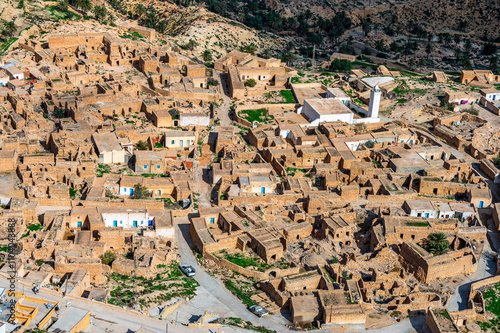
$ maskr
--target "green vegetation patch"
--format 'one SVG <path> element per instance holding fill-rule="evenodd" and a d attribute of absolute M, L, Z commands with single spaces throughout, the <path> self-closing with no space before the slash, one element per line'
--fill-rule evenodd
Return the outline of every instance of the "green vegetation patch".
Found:
<path fill-rule="evenodd" d="M 230 280 L 225 280 L 225 284 L 226 288 L 245 304 L 247 306 L 258 305 L 250 298 L 252 295 L 247 293 L 243 291 L 243 289 L 239 287 L 236 283 Z"/>
<path fill-rule="evenodd" d="M 246 256 L 245 255 L 244 253 L 236 253 L 232 254 L 225 254 L 223 258 L 239 266 L 244 268 L 251 267 L 256 267 L 256 271 L 257 270 L 262 272 L 269 268 L 273 267 L 273 266 L 264 262 L 259 258 Z"/>
<path fill-rule="evenodd" d="M 269 115 L 268 111 L 265 107 L 260 109 L 252 110 L 244 110 L 240 111 L 240 116 L 244 119 L 252 123 L 256 121 L 260 123 L 266 123 L 273 120 L 273 116 Z"/>
<path fill-rule="evenodd" d="M 3 55 L 14 42 L 18 40 L 18 38 L 16 37 L 11 37 L 4 43 L 0 45 L 0 55 Z"/>
<path fill-rule="evenodd" d="M 270 330 L 262 326 L 258 326 L 254 325 L 251 321 L 243 321 L 242 319 L 235 317 L 229 317 L 231 318 L 223 319 L 219 319 L 215 322 L 217 323 L 225 325 L 241 327 L 250 330 L 257 332 L 264 333 L 278 333 L 274 330 Z"/>
<path fill-rule="evenodd" d="M 129 32 L 126 32 L 122 35 L 120 35 L 121 38 L 135 40 L 143 40 L 145 37 L 139 33 L 137 32 L 131 31 L 127 31 Z"/>
<path fill-rule="evenodd" d="M 62 11 L 59 7 L 58 5 L 52 5 L 47 8 L 48 10 L 55 19 L 60 20 L 78 20 L 82 17 L 81 16 L 77 14 L 70 11 Z"/>
<path fill-rule="evenodd" d="M 408 222 L 405 224 L 409 226 L 420 227 L 425 227 L 429 226 L 429 223 L 427 222 Z"/>
<path fill-rule="evenodd" d="M 119 306 L 131 306 L 135 303 L 139 305 L 141 309 L 148 308 L 153 304 L 162 304 L 175 297 L 185 297 L 194 295 L 194 290 L 200 285 L 191 277 L 187 277 L 179 270 L 177 261 L 173 261 L 166 265 L 157 265 L 158 273 L 151 278 L 135 277 L 114 273 L 108 275 L 108 281 L 113 282 L 115 286 L 110 293 L 109 303 Z"/>
<path fill-rule="evenodd" d="M 495 317 L 489 321 L 482 322 L 478 322 L 479 326 L 481 327 L 482 331 L 487 331 L 492 328 L 493 332 L 499 332 L 500 324 L 500 283 L 497 283 L 489 289 L 485 291 L 483 295 L 485 303 L 485 309 L 495 315 Z"/>
<path fill-rule="evenodd" d="M 296 103 L 295 97 L 293 95 L 292 91 L 288 90 L 282 90 L 281 89 L 280 94 L 286 101 L 286 103 Z"/>

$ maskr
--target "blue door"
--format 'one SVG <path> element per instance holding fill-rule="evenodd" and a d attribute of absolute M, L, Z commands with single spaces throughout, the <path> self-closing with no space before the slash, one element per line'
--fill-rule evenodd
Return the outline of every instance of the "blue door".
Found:
<path fill-rule="evenodd" d="M 215 219 L 214 218 L 210 218 L 210 224 L 214 224 Z"/>
<path fill-rule="evenodd" d="M 428 218 L 429 217 L 429 213 L 425 213 L 425 217 Z"/>
<path fill-rule="evenodd" d="M 265 194 L 265 187 L 261 187 L 261 193 L 264 194 Z"/>
<path fill-rule="evenodd" d="M 115 221 L 117 220 L 113 221 L 113 227 L 117 227 L 117 221 Z"/>
<path fill-rule="evenodd" d="M 77 227 L 80 228 L 82 227 L 82 222 L 77 222 Z"/>
<path fill-rule="evenodd" d="M 479 208 L 483 208 L 484 204 L 484 201 L 480 201 L 479 204 Z"/>
<path fill-rule="evenodd" d="M 134 191 L 134 190 L 132 187 L 130 190 L 130 195 L 133 195 Z"/>
<path fill-rule="evenodd" d="M 133 227 L 137 227 L 138 225 L 137 221 L 133 221 Z"/>

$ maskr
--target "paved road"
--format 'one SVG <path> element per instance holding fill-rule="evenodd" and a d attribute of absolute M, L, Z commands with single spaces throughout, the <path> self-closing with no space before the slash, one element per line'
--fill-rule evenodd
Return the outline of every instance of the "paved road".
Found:
<path fill-rule="evenodd" d="M 230 126 L 231 122 L 229 115 L 231 99 L 229 96 L 229 92 L 227 84 L 227 74 L 223 73 L 217 71 L 214 76 L 219 81 L 219 85 L 221 88 L 222 92 L 223 104 L 219 107 L 218 111 L 218 115 L 220 122 L 220 126 Z"/>
<path fill-rule="evenodd" d="M 204 271 L 198 264 L 191 250 L 192 242 L 189 233 L 189 222 L 187 218 L 176 219 L 176 234 L 177 242 L 181 259 L 181 263 L 193 266 L 196 270 L 195 278 L 202 287 L 206 290 L 220 302 L 228 307 L 238 317 L 244 320 L 249 320 L 258 325 L 264 326 L 269 329 L 275 330 L 278 332 L 292 332 L 283 325 L 291 323 L 286 318 L 279 314 L 274 315 L 266 318 L 258 318 L 248 311 L 241 301 L 225 288 L 221 282 L 215 279 Z M 376 330 L 368 330 L 358 327 L 343 327 L 340 331 L 351 332 L 394 333 L 392 332 L 405 333 L 422 327 L 425 321 L 425 316 L 411 319 L 407 319 L 382 329 Z M 327 332 L 337 332 L 341 328 L 326 328 L 318 331 Z"/>
<path fill-rule="evenodd" d="M 477 281 L 496 275 L 496 253 L 494 249 L 498 249 L 498 233 L 494 230 L 491 219 L 488 226 L 487 239 L 485 242 L 476 272 L 466 277 L 466 278 L 462 284 L 456 288 L 455 292 L 449 301 L 447 306 L 450 311 L 457 311 L 467 309 L 468 298 L 471 284 Z"/>
<path fill-rule="evenodd" d="M 212 295 L 234 312 L 236 316 L 246 321 L 252 321 L 254 324 L 264 326 L 269 329 L 275 330 L 279 332 L 290 331 L 283 326 L 287 322 L 285 318 L 278 315 L 261 318 L 257 317 L 247 310 L 240 300 L 229 291 L 225 287 L 222 283 L 211 276 L 202 269 L 198 264 L 192 252 L 190 247 L 192 243 L 189 233 L 189 228 L 190 224 L 187 218 L 176 219 L 176 235 L 179 252 L 181 259 L 181 264 L 185 264 L 193 266 L 196 272 L 195 278 L 200 285 Z"/>
<path fill-rule="evenodd" d="M 24 289 L 27 296 L 43 298 L 53 303 L 61 301 L 62 307 L 60 311 L 61 314 L 65 312 L 67 308 L 66 304 L 87 310 L 92 312 L 91 317 L 92 324 L 84 331 L 91 332 L 101 332 L 105 328 L 109 329 L 116 332 L 125 332 L 136 331 L 142 326 L 152 331 L 164 333 L 167 322 L 169 326 L 169 333 L 200 333 L 217 332 L 217 328 L 207 328 L 189 327 L 182 325 L 173 325 L 167 321 L 140 315 L 135 315 L 123 309 L 107 305 L 97 302 L 92 302 L 81 299 L 69 297 L 64 298 L 61 296 L 45 290 L 42 288 L 39 293 L 35 296 L 28 285 Z M 249 332 L 245 330 L 223 327 L 220 331 L 224 333 L 243 332 Z M 0 276 L 0 287 L 4 287 L 8 288 L 8 283 L 5 277 Z M 18 282 L 17 290 L 22 290 L 22 284 Z"/>

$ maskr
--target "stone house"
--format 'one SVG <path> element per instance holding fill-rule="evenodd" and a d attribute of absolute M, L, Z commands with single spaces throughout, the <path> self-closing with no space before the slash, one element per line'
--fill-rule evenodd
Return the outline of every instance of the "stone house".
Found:
<path fill-rule="evenodd" d="M 163 136 L 164 138 L 164 147 L 172 149 L 187 149 L 191 147 L 194 147 L 196 139 L 197 134 L 196 132 L 188 131 L 171 130 L 169 131 L 165 131 Z"/>
<path fill-rule="evenodd" d="M 105 164 L 127 163 L 128 161 L 126 151 L 122 147 L 115 133 L 95 133 L 91 136 L 96 147 L 99 160 L 99 163 Z"/>

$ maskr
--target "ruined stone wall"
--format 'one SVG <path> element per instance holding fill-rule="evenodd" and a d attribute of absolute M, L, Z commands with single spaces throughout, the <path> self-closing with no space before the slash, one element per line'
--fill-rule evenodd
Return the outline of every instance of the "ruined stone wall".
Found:
<path fill-rule="evenodd" d="M 151 200 L 123 199 L 123 201 L 100 201 L 78 200 L 73 200 L 72 202 L 73 206 L 77 206 L 77 205 L 81 204 L 86 207 L 107 207 L 130 208 L 145 208 L 155 210 L 162 210 L 164 207 L 164 203 L 159 200 Z"/>
<path fill-rule="evenodd" d="M 468 189 L 466 185 L 460 183 L 448 182 L 444 182 L 440 180 L 426 180 L 426 177 L 422 177 L 420 181 L 419 190 L 419 194 L 427 195 L 434 196 L 432 195 L 439 196 L 454 196 L 458 194 L 465 195 Z"/>
<path fill-rule="evenodd" d="M 96 263 L 92 264 L 84 262 L 79 262 L 67 263 L 56 260 L 54 264 L 54 273 L 61 273 L 74 272 L 75 270 L 82 269 L 87 270 L 91 276 L 95 276 L 100 275 L 111 272 L 110 266 L 104 265 L 100 263 Z"/>
<path fill-rule="evenodd" d="M 250 205 L 269 204 L 277 204 L 288 205 L 293 204 L 303 197 L 302 194 L 287 194 L 285 195 L 272 195 L 249 197 L 237 197 L 231 199 L 231 204 L 233 205 L 252 204 Z"/>

